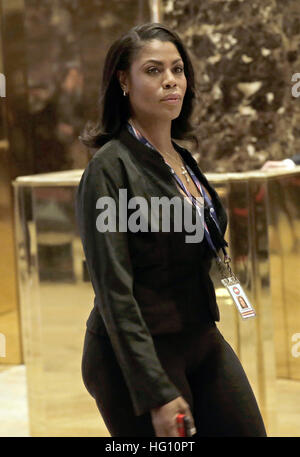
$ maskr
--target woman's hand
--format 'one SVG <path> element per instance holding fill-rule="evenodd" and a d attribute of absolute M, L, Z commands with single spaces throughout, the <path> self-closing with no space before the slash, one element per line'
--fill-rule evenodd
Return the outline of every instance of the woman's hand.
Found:
<path fill-rule="evenodd" d="M 177 427 L 176 418 L 177 414 L 184 414 L 189 417 L 191 423 L 191 427 L 194 428 L 194 433 L 196 433 L 193 417 L 189 405 L 181 395 L 173 400 L 159 407 L 151 409 L 151 415 L 152 421 L 156 436 L 161 437 L 176 437 L 180 436 Z"/>

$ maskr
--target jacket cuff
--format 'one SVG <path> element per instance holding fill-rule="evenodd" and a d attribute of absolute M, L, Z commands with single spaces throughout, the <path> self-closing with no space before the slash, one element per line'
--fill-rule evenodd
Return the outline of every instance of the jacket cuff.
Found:
<path fill-rule="evenodd" d="M 136 416 L 140 416 L 148 412 L 150 413 L 150 409 L 162 406 L 167 403 L 182 395 L 179 391 L 174 385 L 169 382 L 160 383 L 156 386 L 158 387 L 152 389 L 151 396 L 141 388 L 136 390 L 134 398 L 132 398 L 133 408 Z"/>

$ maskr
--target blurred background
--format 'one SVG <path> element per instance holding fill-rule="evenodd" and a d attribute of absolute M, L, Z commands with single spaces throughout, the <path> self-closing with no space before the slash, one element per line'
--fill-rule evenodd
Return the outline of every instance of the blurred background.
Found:
<path fill-rule="evenodd" d="M 201 149 L 187 145 L 220 194 L 229 213 L 228 235 L 234 266 L 258 311 L 258 319 L 242 323 L 224 290 L 216 284 L 222 319 L 220 326 L 238 354 L 254 387 L 270 436 L 300 436 L 300 377 L 299 242 L 299 204 L 300 98 L 295 85 L 300 78 L 300 4 L 298 0 L 226 0 L 0 0 L 0 321 L 0 436 L 109 436 L 94 403 L 81 382 L 80 363 L 85 323 L 92 305 L 93 295 L 75 222 L 74 197 L 81 174 L 93 153 L 79 142 L 78 137 L 87 120 L 97 120 L 99 89 L 104 58 L 111 43 L 134 25 L 149 21 L 162 22 L 178 32 L 190 52 L 196 73 L 197 93 L 194 116 Z"/>

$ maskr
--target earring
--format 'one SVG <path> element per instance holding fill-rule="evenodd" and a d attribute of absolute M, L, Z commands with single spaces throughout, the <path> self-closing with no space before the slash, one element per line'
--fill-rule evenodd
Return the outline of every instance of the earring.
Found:
<path fill-rule="evenodd" d="M 124 89 L 123 91 L 123 96 L 126 96 L 127 94 Z"/>

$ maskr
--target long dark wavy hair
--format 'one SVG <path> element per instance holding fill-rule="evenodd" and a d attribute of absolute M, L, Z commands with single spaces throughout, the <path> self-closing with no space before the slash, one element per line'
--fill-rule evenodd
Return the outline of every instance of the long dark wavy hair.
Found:
<path fill-rule="evenodd" d="M 143 46 L 147 42 L 154 39 L 162 41 L 170 41 L 175 45 L 184 63 L 184 73 L 187 80 L 187 86 L 180 114 L 176 119 L 172 120 L 171 133 L 171 137 L 175 139 L 192 140 L 198 145 L 197 137 L 195 136 L 193 127 L 190 120 L 193 109 L 193 102 L 195 98 L 195 80 L 193 66 L 187 51 L 180 38 L 176 33 L 163 24 L 150 22 L 141 25 L 135 26 L 111 45 L 106 56 L 102 77 L 102 81 L 99 100 L 99 120 L 94 124 L 90 121 L 87 122 L 78 139 L 85 145 L 92 148 L 99 148 L 112 138 L 117 137 L 121 129 L 130 116 L 130 109 L 128 97 L 124 97 L 117 75 L 118 70 L 128 70 L 136 54 Z"/>

